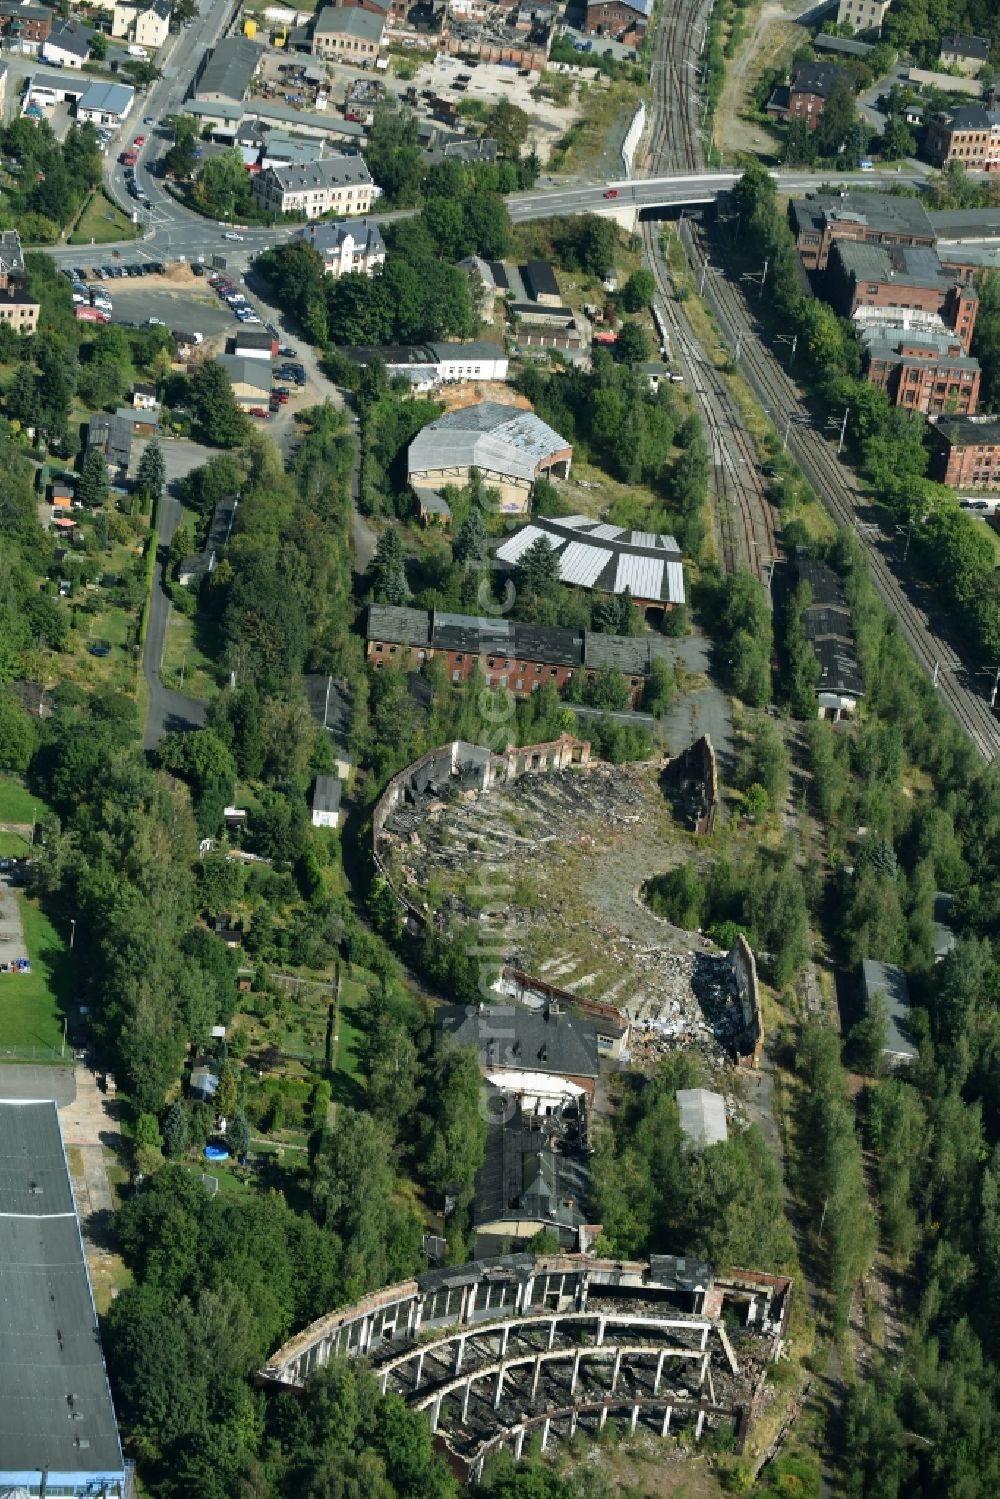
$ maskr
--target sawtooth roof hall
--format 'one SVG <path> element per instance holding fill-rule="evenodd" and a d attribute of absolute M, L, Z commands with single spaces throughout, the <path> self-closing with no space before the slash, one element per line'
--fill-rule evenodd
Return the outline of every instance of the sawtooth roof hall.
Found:
<path fill-rule="evenodd" d="M 5 1101 L 0 1102 L 0 1493 L 96 1496 L 117 1499 L 126 1492 L 126 1475 L 104 1363 L 94 1305 L 55 1104 L 50 1101 Z"/>
<path fill-rule="evenodd" d="M 531 488 L 536 478 L 550 474 L 568 478 L 573 447 L 531 411 L 489 401 L 448 412 L 422 429 L 411 444 L 408 453 L 408 480 L 415 490 L 439 490 L 448 484 L 459 488 L 468 483 L 472 468 L 478 469 L 486 486 L 500 488 L 500 510 L 506 513 L 526 512 L 529 507 Z"/>
<path fill-rule="evenodd" d="M 558 556 L 560 581 L 588 589 L 608 593 L 622 593 L 628 587 L 638 608 L 656 614 L 684 603 L 685 597 L 680 547 L 673 535 L 631 530 L 581 515 L 558 518 L 536 517 L 501 543 L 495 554 L 498 560 L 514 568 L 525 550 L 543 538 Z"/>

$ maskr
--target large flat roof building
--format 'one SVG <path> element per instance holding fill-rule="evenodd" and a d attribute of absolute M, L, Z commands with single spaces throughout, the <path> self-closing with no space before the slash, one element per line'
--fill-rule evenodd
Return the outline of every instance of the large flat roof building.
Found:
<path fill-rule="evenodd" d="M 884 245 L 935 246 L 935 231 L 925 207 L 918 200 L 881 194 L 846 191 L 838 195 L 809 195 L 803 199 L 792 199 L 789 204 L 789 216 L 800 256 L 806 269 L 825 269 L 832 243 L 846 239 Z"/>
<path fill-rule="evenodd" d="M 436 489 L 453 484 L 457 489 L 467 484 L 472 470 L 477 468 L 486 486 L 500 489 L 500 511 L 510 514 L 526 512 L 535 479 L 553 474 L 568 478 L 573 449 L 571 445 L 531 411 L 495 402 L 483 402 L 472 406 L 453 410 L 424 427 L 411 444 L 408 453 L 408 480 L 413 487 Z"/>
<path fill-rule="evenodd" d="M 28 1499 L 43 1495 L 99 1495 L 119 1499 L 126 1493 L 126 1472 L 105 1367 L 85 1257 L 55 1104 L 50 1101 L 4 1101 L 0 1102 L 0 1466 L 0 1491 Z"/>
<path fill-rule="evenodd" d="M 192 89 L 193 98 L 202 102 L 243 101 L 249 92 L 251 81 L 265 51 L 260 44 L 243 36 L 224 39 L 206 56 Z"/>
<path fill-rule="evenodd" d="M 496 558 L 514 568 L 528 547 L 543 538 L 558 555 L 560 581 L 604 593 L 622 593 L 628 587 L 637 605 L 645 611 L 660 611 L 685 603 L 681 553 L 675 537 L 665 534 L 630 530 L 586 516 L 578 515 L 555 519 L 538 517 L 506 539 L 497 549 Z"/>

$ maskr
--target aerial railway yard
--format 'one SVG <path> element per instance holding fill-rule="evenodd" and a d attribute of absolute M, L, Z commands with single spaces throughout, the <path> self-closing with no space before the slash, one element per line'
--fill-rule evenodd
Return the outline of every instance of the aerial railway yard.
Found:
<path fill-rule="evenodd" d="M 760 475 L 753 441 L 744 425 L 742 413 L 722 371 L 694 335 L 676 297 L 656 221 L 642 221 L 641 230 L 645 258 L 657 284 L 656 318 L 679 368 L 702 411 L 710 453 L 716 524 L 721 560 L 727 573 L 744 568 L 765 581 L 780 553 L 774 512 Z M 703 0 L 688 0 L 662 16 L 651 74 L 653 87 L 652 127 L 647 158 L 647 175 L 703 169 L 704 153 L 698 126 L 700 103 L 696 80 L 711 9 Z"/>

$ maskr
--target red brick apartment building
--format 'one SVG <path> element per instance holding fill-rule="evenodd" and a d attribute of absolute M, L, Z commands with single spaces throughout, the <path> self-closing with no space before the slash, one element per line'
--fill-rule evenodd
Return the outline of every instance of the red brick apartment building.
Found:
<path fill-rule="evenodd" d="M 837 64 L 812 62 L 799 65 L 792 74 L 788 84 L 775 90 L 766 106 L 766 112 L 784 124 L 804 119 L 809 129 L 815 129 L 823 113 L 826 99 L 845 70 Z"/>
<path fill-rule="evenodd" d="M 927 158 L 935 165 L 943 168 L 955 160 L 970 170 L 992 172 L 1000 169 L 1000 110 L 974 105 L 936 114 L 928 123 L 926 145 Z"/>
<path fill-rule="evenodd" d="M 978 295 L 970 278 L 942 265 L 936 250 L 928 247 L 885 246 L 842 241 L 832 245 L 827 270 L 827 289 L 831 303 L 844 317 L 853 317 L 860 308 L 878 308 L 902 314 L 917 312 L 938 317 L 957 334 L 965 353 L 969 353 L 978 310 Z"/>
<path fill-rule="evenodd" d="M 53 19 L 53 12 L 49 7 L 17 4 L 4 0 L 0 5 L 0 34 L 11 41 L 32 48 L 39 46 L 49 38 Z"/>
<path fill-rule="evenodd" d="M 946 416 L 930 422 L 929 431 L 932 454 L 930 470 L 932 478 L 954 489 L 1000 490 L 1000 416 L 984 415 L 976 418 Z"/>
<path fill-rule="evenodd" d="M 885 246 L 935 246 L 936 234 L 926 209 L 918 200 L 879 194 L 845 192 L 838 195 L 810 195 L 803 199 L 792 199 L 789 204 L 789 216 L 799 255 L 806 270 L 826 270 L 832 244 L 846 241 Z"/>
<path fill-rule="evenodd" d="M 417 671 L 428 658 L 443 659 L 451 682 L 465 681 L 478 667 L 489 686 L 508 688 L 515 696 L 526 697 L 551 682 L 562 692 L 576 675 L 592 678 L 599 670 L 610 667 L 621 671 L 629 682 L 633 708 L 637 707 L 654 658 L 671 659 L 667 641 L 655 635 L 628 637 L 534 625 L 504 619 L 471 617 L 436 610 L 431 612 L 406 607 L 373 605 L 369 608 L 366 631 L 368 661 L 376 670 L 387 664 Z"/>
<path fill-rule="evenodd" d="M 868 342 L 866 372 L 868 380 L 885 388 L 895 404 L 928 415 L 935 413 L 971 414 L 976 411 L 980 382 L 980 368 L 977 360 L 965 354 L 959 341 L 940 335 L 912 335 L 896 330 L 887 330 L 882 336 Z"/>

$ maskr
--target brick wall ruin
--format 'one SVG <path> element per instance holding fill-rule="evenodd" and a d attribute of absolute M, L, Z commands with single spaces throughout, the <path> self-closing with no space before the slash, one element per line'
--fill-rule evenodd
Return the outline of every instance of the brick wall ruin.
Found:
<path fill-rule="evenodd" d="M 739 932 L 729 954 L 745 1028 L 745 1035 L 740 1049 L 741 1063 L 755 1068 L 759 1067 L 760 1055 L 763 1043 L 763 1023 L 758 979 L 754 954 L 744 934 Z"/>
<path fill-rule="evenodd" d="M 675 808 L 694 831 L 700 834 L 710 833 L 714 828 L 719 804 L 717 758 L 710 738 L 706 733 L 677 756 L 670 759 L 663 773 L 664 787 L 671 795 Z"/>
<path fill-rule="evenodd" d="M 585 766 L 590 763 L 590 743 L 564 733 L 555 741 L 520 747 L 509 746 L 499 753 L 464 741 L 453 741 L 428 752 L 398 773 L 388 783 L 373 812 L 373 859 L 377 869 L 388 881 L 389 875 L 381 856 L 380 845 L 387 819 L 396 811 L 408 805 L 422 808 L 424 814 L 446 801 L 455 790 L 485 792 L 492 786 L 517 780 L 524 775 L 558 771 L 575 764 Z M 412 919 L 422 926 L 427 917 L 393 886 L 395 894 Z"/>

